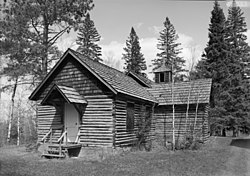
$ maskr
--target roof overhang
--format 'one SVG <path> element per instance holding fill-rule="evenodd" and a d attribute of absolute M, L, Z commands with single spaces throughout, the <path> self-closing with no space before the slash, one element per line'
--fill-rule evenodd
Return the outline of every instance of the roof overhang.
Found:
<path fill-rule="evenodd" d="M 146 87 L 151 88 L 151 85 L 150 85 L 144 81 L 136 74 L 131 71 L 125 74 L 129 76 L 130 76 L 137 80 L 139 83 L 140 81 L 140 84 L 144 85 Z"/>
<path fill-rule="evenodd" d="M 69 54 L 75 59 L 79 62 L 80 62 L 82 66 L 83 66 L 89 71 L 96 77 L 104 84 L 115 94 L 117 94 L 117 91 L 110 85 L 104 80 L 96 73 L 87 65 L 78 58 L 71 50 L 72 49 L 68 49 L 63 55 L 61 58 L 51 70 L 42 81 L 31 94 L 29 97 L 30 100 L 37 100 L 36 96 L 43 86 L 53 74 L 56 70 Z"/>
<path fill-rule="evenodd" d="M 70 87 L 54 84 L 48 92 L 44 98 L 41 103 L 41 105 L 47 105 L 56 104 L 57 101 L 60 101 L 60 98 L 63 98 L 64 102 L 71 104 L 87 104 L 86 98 L 85 100 L 75 89 Z"/>

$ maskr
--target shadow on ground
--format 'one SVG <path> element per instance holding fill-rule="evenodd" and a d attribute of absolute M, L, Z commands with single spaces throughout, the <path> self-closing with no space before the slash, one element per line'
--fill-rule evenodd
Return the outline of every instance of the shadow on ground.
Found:
<path fill-rule="evenodd" d="M 242 138 L 240 139 L 232 139 L 232 140 L 230 144 L 232 146 L 234 146 L 242 148 L 250 149 L 250 138 Z"/>

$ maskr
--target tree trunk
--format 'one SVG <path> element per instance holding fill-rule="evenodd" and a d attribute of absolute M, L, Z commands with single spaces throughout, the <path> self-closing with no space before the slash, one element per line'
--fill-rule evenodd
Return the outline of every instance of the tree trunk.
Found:
<path fill-rule="evenodd" d="M 188 96 L 187 105 L 186 113 L 185 126 L 185 134 L 187 134 L 187 127 L 188 119 L 189 109 L 190 103 L 188 102 L 190 102 L 191 88 L 192 88 L 191 84 L 191 80 L 190 79 L 190 84 Z"/>
<path fill-rule="evenodd" d="M 8 129 L 7 142 L 9 145 L 10 141 L 11 131 L 13 116 L 14 118 L 14 110 L 15 100 L 14 100 L 16 92 L 18 80 L 18 77 L 16 77 L 13 90 L 11 100 L 11 107 L 10 114 L 11 112 L 9 119 Z"/>
<path fill-rule="evenodd" d="M 21 145 L 20 144 L 20 113 L 19 111 L 18 115 L 17 119 L 18 117 L 17 122 L 17 134 L 18 132 L 17 139 L 17 146 Z"/>
<path fill-rule="evenodd" d="M 48 67 L 48 49 L 49 45 L 48 43 L 49 25 L 47 20 L 47 16 L 45 15 L 43 15 L 44 24 L 43 35 L 43 45 L 44 49 L 43 52 L 45 52 L 41 54 L 43 54 L 42 61 L 42 73 L 41 77 L 42 79 L 46 76 Z"/>
<path fill-rule="evenodd" d="M 222 136 L 225 137 L 226 137 L 226 130 L 224 126 L 222 129 Z"/>
<path fill-rule="evenodd" d="M 174 84 L 173 69 L 173 62 L 172 65 L 172 82 L 171 86 L 172 96 L 172 107 L 173 113 L 172 111 L 173 115 L 172 123 L 173 133 L 173 150 L 175 150 L 175 112 L 174 97 Z"/>

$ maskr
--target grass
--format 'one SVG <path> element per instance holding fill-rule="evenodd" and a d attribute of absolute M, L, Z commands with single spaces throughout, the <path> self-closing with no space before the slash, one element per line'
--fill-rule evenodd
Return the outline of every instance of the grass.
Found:
<path fill-rule="evenodd" d="M 174 152 L 163 150 L 154 150 L 150 152 L 139 151 L 135 152 L 128 152 L 122 155 L 112 156 L 100 161 L 87 161 L 81 158 L 72 158 L 63 160 L 51 159 L 50 160 L 41 158 L 38 153 L 25 152 L 25 147 L 6 147 L 0 148 L 0 176 L 47 176 L 51 175 L 56 176 L 65 176 L 82 175 L 86 176 L 117 175 L 121 176 L 134 175 L 155 175 L 153 176 L 168 175 L 175 176 L 188 175 L 192 176 L 201 175 L 220 175 L 225 168 L 225 164 L 230 154 L 230 149 L 229 144 L 231 140 L 228 138 L 222 138 L 220 139 L 212 140 L 200 150 L 194 151 L 178 151 Z"/>

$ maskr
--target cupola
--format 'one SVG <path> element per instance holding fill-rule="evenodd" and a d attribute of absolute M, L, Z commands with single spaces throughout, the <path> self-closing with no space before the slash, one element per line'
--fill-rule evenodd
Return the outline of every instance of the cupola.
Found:
<path fill-rule="evenodd" d="M 167 83 L 172 82 L 172 73 L 171 69 L 167 67 L 165 63 L 163 64 L 159 67 L 153 71 L 155 75 L 155 83 Z"/>

